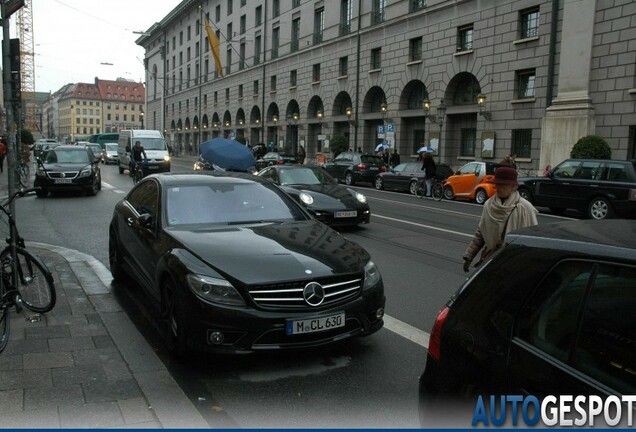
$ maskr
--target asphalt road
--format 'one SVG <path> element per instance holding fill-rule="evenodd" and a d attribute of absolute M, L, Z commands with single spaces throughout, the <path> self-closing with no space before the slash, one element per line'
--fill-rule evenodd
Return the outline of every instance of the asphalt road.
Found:
<path fill-rule="evenodd" d="M 118 298 L 138 327 L 156 350 L 175 378 L 212 426 L 249 428 L 276 427 L 320 427 L 411 428 L 420 426 L 417 414 L 417 380 L 424 367 L 428 334 L 438 311 L 466 277 L 462 270 L 461 256 L 477 225 L 482 207 L 464 202 L 421 200 L 407 194 L 381 191 L 366 187 L 355 187 L 367 196 L 372 210 L 372 223 L 356 229 L 344 230 L 343 234 L 364 246 L 378 265 L 384 278 L 387 301 L 385 328 L 373 335 L 324 349 L 292 353 L 261 354 L 244 357 L 218 357 L 199 355 L 178 363 L 166 353 L 153 311 L 144 308 L 144 295 L 133 286 L 113 286 Z M 114 206 L 132 186 L 130 176 L 118 174 L 116 166 L 102 166 L 103 190 L 95 197 L 64 195 L 40 199 L 29 197 L 19 200 L 16 209 L 19 230 L 26 239 L 71 248 L 92 255 L 108 266 L 108 226 Z M 191 171 L 191 164 L 179 160 L 173 164 L 173 172 Z M 540 223 L 556 220 L 553 216 L 540 215 Z"/>

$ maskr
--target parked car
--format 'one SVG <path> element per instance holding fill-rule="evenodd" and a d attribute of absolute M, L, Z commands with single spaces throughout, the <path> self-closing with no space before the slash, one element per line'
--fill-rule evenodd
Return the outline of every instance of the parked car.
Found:
<path fill-rule="evenodd" d="M 96 143 L 88 143 L 84 145 L 91 150 L 95 158 L 96 158 L 103 162 L 102 159 L 102 155 L 103 151 L 100 144 Z"/>
<path fill-rule="evenodd" d="M 362 154 L 355 152 L 342 152 L 332 160 L 326 163 L 322 167 L 339 181 L 342 181 L 348 185 L 353 185 L 357 182 L 361 182 L 374 183 L 375 178 L 378 173 L 387 171 L 388 168 L 381 157 L 373 154 Z"/>
<path fill-rule="evenodd" d="M 624 395 L 636 393 L 636 351 L 634 340 L 636 297 L 636 222 L 628 220 L 604 221 L 591 220 L 541 224 L 506 235 L 507 245 L 463 284 L 439 313 L 431 331 L 425 370 L 420 379 L 420 410 L 422 425 L 428 427 L 445 417 L 452 420 L 462 413 L 473 416 L 477 395 L 533 395 L 540 398 L 546 395 Z M 470 418 L 467 423 L 455 423 L 453 427 L 470 427 Z"/>
<path fill-rule="evenodd" d="M 261 170 L 257 175 L 263 178 L 269 180 L 278 185 L 311 213 L 317 219 L 332 226 L 367 224 L 370 220 L 370 210 L 365 196 L 355 190 L 339 185 L 331 175 L 319 167 L 303 166 L 276 165 Z"/>
<path fill-rule="evenodd" d="M 500 165 L 494 162 L 486 162 L 474 161 L 466 164 L 456 171 L 454 175 L 448 177 L 444 189 L 444 198 L 450 200 L 456 198 L 461 198 L 473 200 L 479 204 L 483 204 L 488 198 L 495 194 L 496 189 L 493 182 L 495 169 Z"/>
<path fill-rule="evenodd" d="M 416 191 L 417 183 L 425 178 L 425 173 L 422 169 L 422 162 L 420 161 L 402 163 L 385 172 L 378 173 L 375 178 L 374 183 L 377 190 L 388 189 L 402 191 L 407 191 L 414 195 Z M 446 164 L 438 163 L 436 165 L 438 178 L 444 179 L 453 174 L 453 170 Z"/>
<path fill-rule="evenodd" d="M 261 158 L 256 160 L 256 169 L 259 170 L 264 168 L 268 166 L 276 165 L 289 164 L 296 164 L 297 160 L 296 156 L 292 154 L 287 154 L 279 152 L 268 152 Z"/>
<path fill-rule="evenodd" d="M 147 301 L 165 321 L 167 347 L 175 354 L 183 354 L 188 348 L 225 353 L 245 353 L 261 350 L 295 349 L 326 345 L 352 337 L 371 334 L 382 327 L 385 302 L 383 283 L 379 271 L 366 250 L 314 218 L 300 205 L 278 187 L 265 179 L 246 173 L 151 174 L 140 182 L 115 207 L 109 230 L 109 260 L 111 272 L 116 281 L 128 275 L 147 293 Z"/>
<path fill-rule="evenodd" d="M 605 160 L 593 159 L 569 159 L 560 163 L 545 177 L 518 178 L 520 194 L 537 206 L 549 207 L 551 211 L 558 214 L 563 212 L 567 209 L 574 209 L 584 213 L 588 218 L 599 219 L 610 218 L 616 215 L 631 217 L 636 216 L 636 161 Z"/>
<path fill-rule="evenodd" d="M 101 188 L 101 173 L 99 163 L 99 159 L 94 157 L 92 150 L 84 146 L 60 145 L 46 151 L 37 160 L 37 167 L 35 175 L 34 186 L 40 188 L 36 195 L 41 198 L 45 197 L 51 192 L 70 190 L 76 190 L 85 192 L 89 195 L 96 195 Z"/>
<path fill-rule="evenodd" d="M 118 143 L 104 143 L 104 149 L 102 152 L 102 162 L 106 164 L 112 163 L 117 164 L 118 162 L 118 156 L 117 152 L 118 148 Z"/>
<path fill-rule="evenodd" d="M 50 144 L 59 145 L 59 144 L 56 139 L 39 139 L 34 143 L 33 148 L 34 157 L 39 157 L 42 153 L 43 149 L 48 145 Z"/>

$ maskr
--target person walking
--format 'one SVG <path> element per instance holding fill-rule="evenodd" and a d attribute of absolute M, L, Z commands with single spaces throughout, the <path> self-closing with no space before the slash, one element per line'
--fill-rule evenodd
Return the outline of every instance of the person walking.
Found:
<path fill-rule="evenodd" d="M 0 173 L 3 173 L 4 162 L 7 152 L 7 147 L 5 143 L 1 141 L 0 142 Z"/>
<path fill-rule="evenodd" d="M 479 251 L 483 249 L 480 258 L 475 267 L 479 266 L 502 246 L 506 233 L 522 228 L 538 224 L 537 217 L 538 212 L 530 202 L 520 196 L 517 190 L 517 171 L 512 166 L 502 166 L 496 169 L 494 182 L 497 192 L 485 202 L 479 224 L 474 236 L 463 255 L 463 271 L 468 272 L 471 264 Z"/>
<path fill-rule="evenodd" d="M 301 144 L 297 148 L 297 160 L 300 165 L 304 164 L 306 155 L 304 148 Z"/>
<path fill-rule="evenodd" d="M 426 196 L 430 197 L 432 194 L 432 186 L 434 179 L 436 175 L 436 164 L 433 157 L 432 153 L 426 151 L 423 156 L 423 163 L 422 168 L 425 172 L 426 192 Z"/>

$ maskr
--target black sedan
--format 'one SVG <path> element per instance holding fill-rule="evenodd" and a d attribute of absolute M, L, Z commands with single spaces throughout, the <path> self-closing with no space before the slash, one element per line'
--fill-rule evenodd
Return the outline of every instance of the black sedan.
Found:
<path fill-rule="evenodd" d="M 137 184 L 115 208 L 109 231 L 109 263 L 114 280 L 120 280 L 129 275 L 143 288 L 165 323 L 167 347 L 176 355 L 183 354 L 189 348 L 214 352 L 247 353 L 259 350 L 297 349 L 329 344 L 351 337 L 371 334 L 382 327 L 385 301 L 383 282 L 378 269 L 365 249 L 310 216 L 301 206 L 274 184 L 258 177 L 245 173 L 201 174 L 153 174 Z"/>
<path fill-rule="evenodd" d="M 268 166 L 276 165 L 291 164 L 297 164 L 297 157 L 292 154 L 287 154 L 279 152 L 267 152 L 263 157 L 256 160 L 256 169 L 259 170 L 264 168 Z"/>
<path fill-rule="evenodd" d="M 400 164 L 386 172 L 382 172 L 376 175 L 374 182 L 375 187 L 379 190 L 384 189 L 388 189 L 402 191 L 407 191 L 414 195 L 415 194 L 418 181 L 425 179 L 425 172 L 422 168 L 422 161 L 414 161 Z M 437 178 L 444 179 L 454 174 L 453 170 L 446 164 L 436 164 L 437 172 Z"/>
<path fill-rule="evenodd" d="M 37 196 L 42 198 L 47 196 L 49 192 L 64 191 L 82 191 L 89 195 L 96 195 L 101 188 L 100 158 L 93 153 L 91 149 L 84 146 L 60 145 L 44 152 L 41 157 L 37 157 L 37 168 L 33 187 L 40 187 Z"/>
<path fill-rule="evenodd" d="M 370 210 L 365 196 L 355 190 L 339 185 L 336 180 L 323 169 L 318 167 L 281 165 L 268 167 L 257 174 L 261 177 L 267 179 L 280 186 L 290 195 L 303 205 L 319 220 L 332 226 L 354 225 L 370 223 Z"/>

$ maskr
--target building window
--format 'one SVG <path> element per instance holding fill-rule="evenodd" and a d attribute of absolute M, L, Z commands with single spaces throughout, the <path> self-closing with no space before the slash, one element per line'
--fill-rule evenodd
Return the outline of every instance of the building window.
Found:
<path fill-rule="evenodd" d="M 521 11 L 521 38 L 526 38 L 538 36 L 539 22 L 539 7 L 535 8 L 529 9 Z"/>
<path fill-rule="evenodd" d="M 227 0 L 227 14 L 228 16 L 232 14 L 233 8 L 233 0 Z"/>
<path fill-rule="evenodd" d="M 292 8 L 295 8 L 300 6 L 300 0 L 292 0 Z"/>
<path fill-rule="evenodd" d="M 200 20 L 197 19 L 196 21 L 195 30 L 195 35 L 199 35 L 200 29 Z"/>
<path fill-rule="evenodd" d="M 230 90 L 231 89 L 227 88 L 225 90 L 225 101 L 226 103 L 230 101 Z"/>
<path fill-rule="evenodd" d="M 215 11 L 215 22 L 219 22 L 221 18 L 221 8 L 220 4 L 216 6 Z"/>
<path fill-rule="evenodd" d="M 191 76 L 191 70 L 189 66 L 187 68 L 187 73 L 186 88 L 189 88 L 190 84 Z"/>
<path fill-rule="evenodd" d="M 517 96 L 519 99 L 530 98 L 535 98 L 535 70 L 517 71 Z"/>
<path fill-rule="evenodd" d="M 226 60 L 226 74 L 228 74 L 228 76 L 231 72 L 232 56 L 232 50 L 230 47 L 227 51 Z"/>
<path fill-rule="evenodd" d="M 292 20 L 291 35 L 291 46 L 290 51 L 293 52 L 297 51 L 299 49 L 300 27 L 300 18 L 296 18 Z"/>
<path fill-rule="evenodd" d="M 213 95 L 214 103 L 216 106 L 218 103 L 218 93 L 216 90 Z"/>
<path fill-rule="evenodd" d="M 206 82 L 208 81 L 209 67 L 209 59 L 206 59 L 204 63 L 204 82 Z"/>
<path fill-rule="evenodd" d="M 259 35 L 255 37 L 254 52 L 254 65 L 256 65 L 260 63 L 261 51 L 261 36 Z"/>
<path fill-rule="evenodd" d="M 385 14 L 386 0 L 373 0 L 372 7 L 371 24 L 373 25 L 381 23 L 385 20 Z"/>
<path fill-rule="evenodd" d="M 314 32 L 313 39 L 314 45 L 322 43 L 323 39 L 324 23 L 324 8 L 320 8 L 315 11 L 314 18 Z"/>
<path fill-rule="evenodd" d="M 473 50 L 473 24 L 469 24 L 471 25 L 466 25 L 458 28 L 458 40 L 457 51 Z"/>
<path fill-rule="evenodd" d="M 340 29 L 340 36 L 341 36 L 351 33 L 352 9 L 352 0 L 341 0 L 341 6 Z"/>
<path fill-rule="evenodd" d="M 279 16 L 280 14 L 280 1 L 278 0 L 273 0 L 272 3 L 272 16 L 275 18 Z"/>
<path fill-rule="evenodd" d="M 191 26 L 188 26 L 187 29 L 187 41 L 190 41 L 191 39 Z"/>
<path fill-rule="evenodd" d="M 187 49 L 187 53 L 186 60 L 189 61 L 191 60 L 191 49 L 189 46 Z"/>
<path fill-rule="evenodd" d="M 418 61 L 422 59 L 422 37 L 418 37 L 410 40 L 409 43 L 409 61 Z"/>
<path fill-rule="evenodd" d="M 511 153 L 516 154 L 518 158 L 531 158 L 531 151 L 532 129 L 518 129 L 512 131 L 512 138 Z"/>
<path fill-rule="evenodd" d="M 227 28 L 226 37 L 229 42 L 233 37 L 233 27 L 231 22 L 227 24 Z"/>
<path fill-rule="evenodd" d="M 240 84 L 238 87 L 238 98 L 242 99 L 243 97 L 243 84 Z"/>
<path fill-rule="evenodd" d="M 183 31 L 180 31 L 179 36 L 179 45 L 182 46 L 183 44 Z"/>
<path fill-rule="evenodd" d="M 262 6 L 258 6 L 255 10 L 255 26 L 260 26 L 262 23 Z"/>
<path fill-rule="evenodd" d="M 173 51 L 175 50 L 177 45 L 176 42 L 176 36 L 173 36 L 172 42 L 173 50 Z"/>
<path fill-rule="evenodd" d="M 196 42 L 195 47 L 195 57 L 199 57 L 200 53 L 200 47 L 199 42 Z"/>
<path fill-rule="evenodd" d="M 312 80 L 313 82 L 317 82 L 320 81 L 320 63 L 316 63 L 318 64 L 314 64 L 312 70 Z"/>
<path fill-rule="evenodd" d="M 344 76 L 348 75 L 348 56 L 344 56 L 339 59 L 339 76 Z"/>
<path fill-rule="evenodd" d="M 183 87 L 183 73 L 181 70 L 179 73 L 179 91 L 182 91 Z"/>
<path fill-rule="evenodd" d="M 290 87 L 296 87 L 297 83 L 297 70 L 294 70 L 290 71 Z"/>
<path fill-rule="evenodd" d="M 203 107 L 206 108 L 207 106 L 207 94 L 204 94 L 203 97 Z"/>
<path fill-rule="evenodd" d="M 420 10 L 425 8 L 426 6 L 426 0 L 411 0 L 411 12 L 419 11 Z"/>
<path fill-rule="evenodd" d="M 272 34 L 272 41 L 271 58 L 274 59 L 278 57 L 278 53 L 280 37 L 280 29 L 281 28 L 277 27 L 273 29 Z"/>
<path fill-rule="evenodd" d="M 182 66 L 183 62 L 183 54 L 182 50 L 179 54 L 179 66 Z"/>
<path fill-rule="evenodd" d="M 240 2 L 240 6 L 242 7 L 246 6 L 247 0 L 241 0 Z"/>
<path fill-rule="evenodd" d="M 460 134 L 461 146 L 460 151 L 460 155 L 462 156 L 475 157 L 476 128 L 462 128 Z"/>
<path fill-rule="evenodd" d="M 381 48 L 376 48 L 371 50 L 371 60 L 370 58 L 371 66 L 371 70 L 380 69 L 381 67 Z"/>
<path fill-rule="evenodd" d="M 258 95 L 259 93 L 259 82 L 258 80 L 254 80 L 253 83 L 253 91 L 254 95 Z"/>
<path fill-rule="evenodd" d="M 276 75 L 272 75 L 270 81 L 270 91 L 274 92 L 275 90 L 276 92 L 276 86 L 277 82 Z"/>
<path fill-rule="evenodd" d="M 240 44 L 239 51 L 239 70 L 243 70 L 245 67 L 245 54 L 246 44 L 243 40 Z"/>
<path fill-rule="evenodd" d="M 240 27 L 239 31 L 242 36 L 246 31 L 246 15 L 242 15 L 240 18 Z"/>

